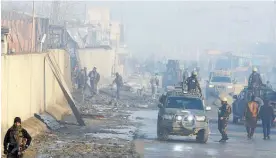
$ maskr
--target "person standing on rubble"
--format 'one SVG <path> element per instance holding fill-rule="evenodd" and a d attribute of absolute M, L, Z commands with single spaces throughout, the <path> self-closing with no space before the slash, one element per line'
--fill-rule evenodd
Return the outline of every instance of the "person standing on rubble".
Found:
<path fill-rule="evenodd" d="M 85 73 L 84 69 L 81 69 L 80 73 L 78 73 L 78 78 L 77 76 L 78 80 L 78 89 L 82 89 L 80 88 L 84 89 L 86 84 L 85 80 L 86 82 L 85 77 Z"/>
<path fill-rule="evenodd" d="M 85 82 L 85 86 L 87 84 L 88 78 L 87 71 L 87 67 L 84 67 L 83 71 L 84 69 Z"/>
<path fill-rule="evenodd" d="M 97 87 L 100 80 L 100 75 L 97 71 L 95 66 L 91 72 L 90 70 L 88 77 L 89 75 L 90 81 L 91 91 L 92 95 L 97 94 L 98 92 L 98 91 Z"/>
<path fill-rule="evenodd" d="M 159 80 L 157 75 L 159 74 L 155 73 L 155 76 L 152 76 L 151 80 L 150 78 L 150 82 L 152 91 L 152 98 L 155 99 L 156 92 L 158 88 L 159 84 Z"/>
<path fill-rule="evenodd" d="M 117 91 L 116 92 L 116 98 L 119 99 L 120 99 L 120 91 L 123 85 L 123 80 L 121 75 L 117 72 L 115 75 L 116 75 L 115 80 L 114 78 L 113 84 L 116 84 Z"/>

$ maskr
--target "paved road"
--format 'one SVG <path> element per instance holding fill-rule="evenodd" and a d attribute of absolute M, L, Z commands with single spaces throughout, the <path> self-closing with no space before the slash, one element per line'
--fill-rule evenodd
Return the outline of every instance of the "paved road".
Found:
<path fill-rule="evenodd" d="M 228 127 L 228 131 L 230 139 L 227 143 L 222 143 L 216 142 L 221 138 L 219 133 L 217 129 L 217 125 L 214 120 L 210 125 L 211 129 L 211 133 L 207 144 L 201 144 L 195 143 L 194 139 L 190 137 L 186 138 L 180 137 L 182 138 L 171 137 L 172 139 L 167 142 L 162 142 L 157 140 L 156 131 L 157 111 L 139 111 L 133 114 L 133 118 L 139 117 L 144 119 L 139 119 L 143 124 L 139 131 L 139 135 L 143 140 L 144 148 L 143 153 L 145 158 L 181 158 L 236 158 L 276 158 L 276 131 L 274 128 L 272 131 L 271 140 L 266 140 L 266 141 L 262 139 L 262 129 L 258 127 L 255 135 L 253 140 L 247 140 L 244 125 L 234 125 L 230 123 Z"/>

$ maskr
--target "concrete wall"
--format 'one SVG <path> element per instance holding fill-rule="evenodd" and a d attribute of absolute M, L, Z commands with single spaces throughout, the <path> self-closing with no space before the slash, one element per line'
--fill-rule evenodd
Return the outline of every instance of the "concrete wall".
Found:
<path fill-rule="evenodd" d="M 119 58 L 115 56 L 115 50 L 95 49 L 78 49 L 79 58 L 81 63 L 82 68 L 83 67 L 87 67 L 88 71 L 90 71 L 94 68 L 92 67 L 97 67 L 97 70 L 101 76 L 101 79 L 110 79 L 112 76 L 112 72 L 114 72 L 114 64 L 115 66 L 115 71 L 121 74 L 123 74 L 124 68 L 124 66 L 118 64 L 118 60 Z"/>
<path fill-rule="evenodd" d="M 99 49 L 78 49 L 79 58 L 81 63 L 82 68 L 83 67 L 87 67 L 88 71 L 90 71 L 94 68 L 92 67 L 97 67 L 97 71 L 100 73 L 101 77 L 103 77 L 107 78 L 111 77 L 112 72 L 112 68 L 114 64 L 114 60 L 115 52 L 111 50 Z"/>
<path fill-rule="evenodd" d="M 46 111 L 53 115 L 56 119 L 61 119 L 62 114 L 71 113 L 71 111 L 57 81 L 56 80 L 48 64 L 47 60 L 44 61 L 46 53 L 33 53 L 35 54 L 13 55 L 7 55 L 1 57 L 1 65 L 2 63 L 1 72 L 1 93 L 2 101 L 1 112 L 2 116 L 1 127 L 2 131 L 4 131 L 13 124 L 14 117 L 18 116 L 22 118 L 22 121 L 26 120 L 34 116 L 34 113 L 40 113 Z M 70 63 L 68 54 L 62 50 L 52 50 L 49 54 L 53 56 L 57 62 L 61 71 L 64 76 L 67 83 L 71 89 L 70 70 Z M 45 72 L 44 69 L 44 64 L 45 66 Z"/>

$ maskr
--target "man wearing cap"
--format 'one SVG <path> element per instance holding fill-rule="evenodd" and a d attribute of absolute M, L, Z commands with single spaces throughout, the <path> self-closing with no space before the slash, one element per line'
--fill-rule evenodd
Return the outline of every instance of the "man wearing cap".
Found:
<path fill-rule="evenodd" d="M 222 136 L 222 139 L 219 141 L 221 142 L 225 141 L 229 139 L 226 132 L 226 128 L 228 123 L 229 117 L 231 113 L 232 112 L 231 107 L 227 102 L 227 98 L 225 97 L 221 99 L 221 104 L 223 105 L 219 108 L 218 113 L 218 129 Z"/>
<path fill-rule="evenodd" d="M 187 82 L 188 92 L 191 93 L 199 93 L 202 97 L 202 93 L 201 90 L 200 85 L 197 78 L 197 72 L 195 71 L 193 71 L 191 76 L 187 79 L 186 84 Z"/>
<path fill-rule="evenodd" d="M 8 130 L 4 138 L 4 154 L 8 155 L 9 158 L 9 156 L 16 157 L 23 157 L 23 156 L 22 152 L 28 148 L 32 140 L 31 136 L 29 134 L 21 125 L 21 118 L 19 117 L 15 117 L 13 126 L 10 128 Z M 27 141 L 24 141 L 25 140 Z"/>
<path fill-rule="evenodd" d="M 252 90 L 253 90 L 255 96 L 260 96 L 259 91 L 259 89 L 263 84 L 261 77 L 261 75 L 256 71 L 258 71 L 256 67 L 254 67 L 252 72 L 250 76 L 249 75 L 248 84 L 248 88 Z"/>
<path fill-rule="evenodd" d="M 94 67 L 92 71 L 90 71 L 88 77 L 89 75 L 90 81 L 90 83 L 92 95 L 97 94 L 98 92 L 98 88 L 97 90 L 98 83 L 100 79 L 100 76 L 96 69 L 98 68 Z"/>

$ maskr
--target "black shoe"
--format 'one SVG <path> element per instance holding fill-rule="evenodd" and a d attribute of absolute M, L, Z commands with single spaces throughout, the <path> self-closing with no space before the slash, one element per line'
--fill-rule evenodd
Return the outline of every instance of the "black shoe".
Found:
<path fill-rule="evenodd" d="M 265 137 L 262 139 L 266 140 L 268 138 Z"/>
<path fill-rule="evenodd" d="M 225 139 L 221 138 L 223 139 L 219 140 L 219 142 L 225 142 Z"/>
<path fill-rule="evenodd" d="M 267 139 L 270 139 L 270 136 L 267 136 Z"/>
<path fill-rule="evenodd" d="M 227 136 L 226 138 L 224 138 L 225 141 L 229 139 Z"/>

